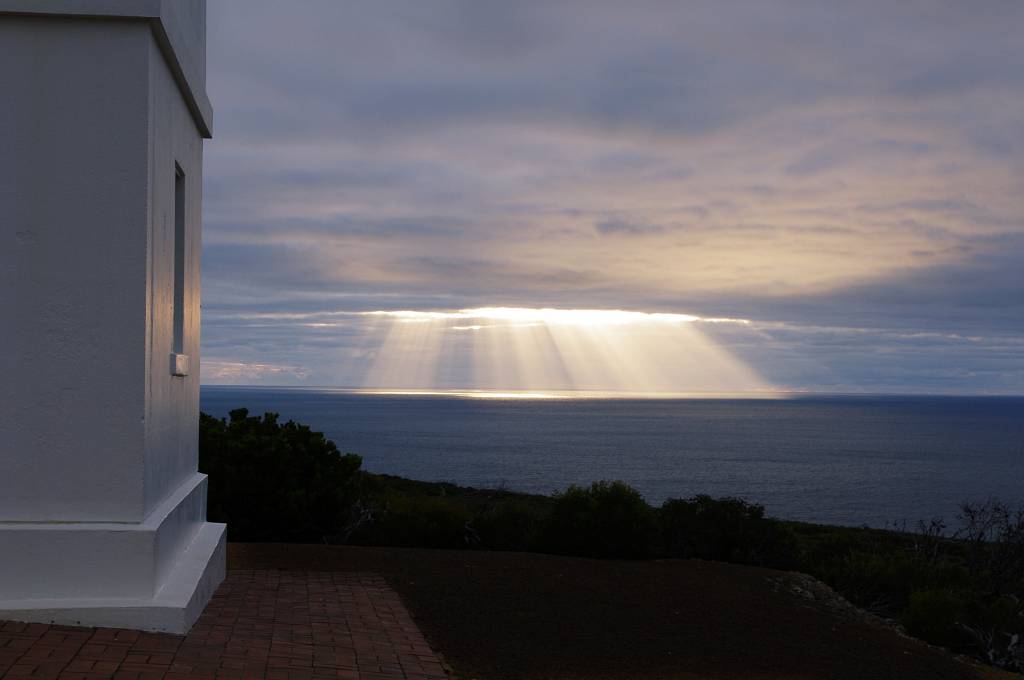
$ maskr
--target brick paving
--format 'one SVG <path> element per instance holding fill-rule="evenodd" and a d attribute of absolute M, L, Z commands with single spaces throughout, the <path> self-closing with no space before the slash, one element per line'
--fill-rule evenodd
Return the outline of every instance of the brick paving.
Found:
<path fill-rule="evenodd" d="M 396 593 L 378 576 L 371 574 L 321 572 L 292 572 L 232 570 L 190 632 L 183 636 L 104 628 L 85 628 L 0 621 L 0 678 L 47 678 L 63 680 L 142 680 L 231 679 L 301 680 L 327 678 L 351 680 L 443 680 L 448 676 Z"/>

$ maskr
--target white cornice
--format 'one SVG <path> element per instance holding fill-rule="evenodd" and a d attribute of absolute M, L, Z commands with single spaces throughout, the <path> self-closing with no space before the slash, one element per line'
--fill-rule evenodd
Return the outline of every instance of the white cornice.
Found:
<path fill-rule="evenodd" d="M 198 128 L 204 137 L 211 138 L 213 111 L 205 89 L 205 0 L 191 0 L 189 4 L 194 11 L 191 16 L 184 16 L 185 0 L 0 0 L 0 14 L 41 15 L 87 18 L 111 18 L 143 20 L 150 24 L 155 38 L 176 80 Z"/>

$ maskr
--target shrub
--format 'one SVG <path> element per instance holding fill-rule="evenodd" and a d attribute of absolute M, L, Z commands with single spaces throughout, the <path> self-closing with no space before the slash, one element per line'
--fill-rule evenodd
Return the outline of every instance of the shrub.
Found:
<path fill-rule="evenodd" d="M 208 516 L 211 521 L 227 522 L 230 541 L 320 541 L 324 536 L 338 532 L 344 525 L 357 494 L 361 458 L 350 454 L 344 455 L 320 433 L 290 421 L 280 425 L 277 414 L 268 413 L 261 417 L 249 417 L 247 409 L 231 411 L 229 419 L 217 419 L 201 413 L 199 433 L 199 469 L 209 475 Z"/>
<path fill-rule="evenodd" d="M 699 495 L 688 499 L 669 499 L 660 507 L 659 517 L 664 553 L 667 557 L 695 558 L 788 568 L 795 560 L 797 551 L 795 535 L 777 521 L 765 518 L 763 507 L 737 498 L 714 499 L 706 495 Z"/>
<path fill-rule="evenodd" d="M 970 578 L 963 566 L 952 564 L 923 562 L 910 552 L 853 552 L 845 557 L 835 587 L 852 601 L 877 613 L 885 615 L 897 615 L 907 607 L 914 593 L 923 592 L 954 592 L 961 588 Z"/>
<path fill-rule="evenodd" d="M 477 533 L 479 540 L 478 547 L 491 550 L 530 550 L 536 547 L 545 519 L 545 511 L 538 507 L 537 503 L 514 498 L 499 501 L 479 511 L 472 520 L 472 526 Z"/>
<path fill-rule="evenodd" d="M 476 543 L 475 533 L 470 524 L 472 513 L 458 500 L 437 496 L 410 495 L 388 491 L 370 502 L 374 508 L 372 521 L 368 522 L 352 533 L 348 541 L 352 544 L 407 547 L 439 548 L 469 548 Z"/>
<path fill-rule="evenodd" d="M 971 589 L 975 597 L 965 616 L 959 622 L 959 628 L 970 636 L 980 657 L 1007 670 L 1024 672 L 1024 507 L 1012 508 L 996 499 L 980 504 L 963 503 L 958 518 L 962 526 L 954 535 L 964 547 L 965 561 L 971 573 Z"/>
<path fill-rule="evenodd" d="M 554 494 L 551 510 L 543 528 L 540 543 L 543 549 L 554 553 L 592 557 L 617 558 L 646 558 L 656 553 L 657 525 L 654 511 L 636 490 L 621 481 L 599 481 L 586 488 L 572 485 L 563 492 Z"/>
<path fill-rule="evenodd" d="M 919 524 L 917 532 L 801 526 L 801 569 L 822 579 L 856 604 L 901 621 L 909 633 L 928 642 L 971 654 L 1007 670 L 1024 671 L 1024 511 L 1014 510 L 994 500 L 981 504 L 963 504 L 959 517 L 960 527 L 951 534 L 942 520 Z"/>
<path fill-rule="evenodd" d="M 962 503 L 958 517 L 961 526 L 953 535 L 966 546 L 966 557 L 969 568 L 975 574 L 980 588 L 993 597 L 1008 594 L 1024 599 L 1024 507 L 1014 509 L 998 500 L 989 500 L 982 504 Z"/>
<path fill-rule="evenodd" d="M 931 643 L 961 650 L 971 642 L 969 638 L 959 624 L 965 617 L 969 603 L 961 593 L 944 590 L 922 590 L 911 593 L 908 604 L 901 618 L 902 623 L 909 634 Z"/>
<path fill-rule="evenodd" d="M 973 653 L 992 664 L 1011 671 L 1024 672 L 1024 603 L 1014 595 L 1004 595 L 993 600 L 977 600 L 970 602 L 963 617 L 957 621 L 957 629 L 970 640 Z"/>

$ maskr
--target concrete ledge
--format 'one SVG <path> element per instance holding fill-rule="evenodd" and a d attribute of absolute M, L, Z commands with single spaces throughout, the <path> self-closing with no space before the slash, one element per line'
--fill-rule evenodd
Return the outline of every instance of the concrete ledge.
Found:
<path fill-rule="evenodd" d="M 154 596 L 204 523 L 206 514 L 206 476 L 196 473 L 188 478 L 141 523 L 51 522 L 0 522 L 0 601 L 45 598 L 76 598 L 86 594 L 93 598 L 149 598 Z"/>
<path fill-rule="evenodd" d="M 37 623 L 122 628 L 185 634 L 199 616 L 226 574 L 226 524 L 205 523 L 182 554 L 159 591 L 151 598 L 107 598 L 11 600 L 0 600 L 0 619 Z"/>
<path fill-rule="evenodd" d="M 179 621 L 183 626 L 179 629 L 165 628 L 169 632 L 186 632 L 201 614 L 216 590 L 226 577 L 226 524 L 206 523 L 181 558 L 171 578 L 167 580 L 155 599 L 160 607 L 173 609 L 181 614 Z"/>

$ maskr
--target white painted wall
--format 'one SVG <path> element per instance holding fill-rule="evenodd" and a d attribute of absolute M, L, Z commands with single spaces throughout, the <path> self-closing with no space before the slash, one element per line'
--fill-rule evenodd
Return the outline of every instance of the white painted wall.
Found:
<path fill-rule="evenodd" d="M 144 516 L 143 462 L 146 409 L 145 391 L 147 262 L 149 137 L 150 28 L 143 22 L 99 22 L 68 19 L 5 17 L 0 22 L 0 93 L 0 322 L 0 520 L 140 521 Z"/>
<path fill-rule="evenodd" d="M 202 162 L 202 138 L 158 47 L 154 42 L 149 48 L 149 149 L 149 207 L 151 217 L 148 258 L 150 276 L 146 350 L 146 390 L 147 394 L 144 479 L 145 508 L 151 510 L 197 470 L 200 331 L 200 281 Z M 184 170 L 186 205 L 186 264 L 184 353 L 189 357 L 189 372 L 183 377 L 170 375 L 170 357 L 172 350 L 173 310 L 175 165 Z"/>
<path fill-rule="evenodd" d="M 0 109 L 0 207 L 0 318 L 9 330 L 0 337 L 0 521 L 139 521 L 196 471 L 199 374 L 199 275 L 203 139 L 161 49 L 145 21 L 92 21 L 8 16 L 0 23 L 0 86 L 11 95 Z M 176 164 L 184 170 L 186 186 L 186 274 L 185 353 L 191 361 L 187 377 L 170 375 L 174 247 L 174 189 Z M 182 13 L 197 4 L 180 3 Z"/>

